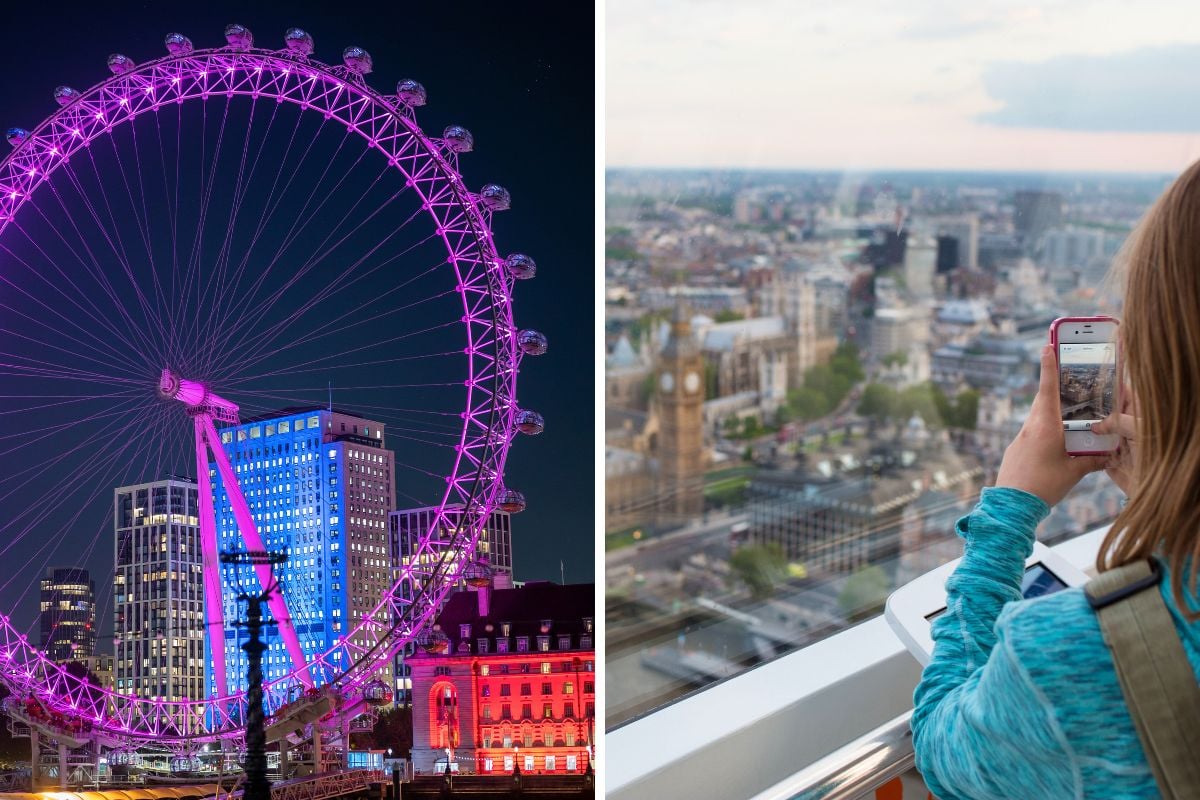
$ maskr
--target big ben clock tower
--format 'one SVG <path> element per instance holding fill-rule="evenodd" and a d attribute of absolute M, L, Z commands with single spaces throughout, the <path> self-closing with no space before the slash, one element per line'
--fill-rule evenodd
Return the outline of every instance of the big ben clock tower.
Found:
<path fill-rule="evenodd" d="M 660 425 L 658 455 L 660 463 L 660 488 L 659 521 L 667 524 L 683 522 L 700 516 L 703 510 L 703 426 L 702 405 L 704 398 L 703 383 L 703 359 L 698 345 L 692 335 L 690 320 L 683 306 L 679 303 L 675 308 L 668 340 L 660 355 L 656 376 L 660 410 Z"/>

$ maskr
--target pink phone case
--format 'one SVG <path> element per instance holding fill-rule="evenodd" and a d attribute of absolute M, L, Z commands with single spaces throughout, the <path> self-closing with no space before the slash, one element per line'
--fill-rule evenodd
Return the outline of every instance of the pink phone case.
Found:
<path fill-rule="evenodd" d="M 1049 332 L 1050 344 L 1054 347 L 1056 366 L 1059 360 L 1057 329 L 1061 324 L 1072 322 L 1111 322 L 1119 326 L 1119 321 L 1115 317 L 1103 316 L 1079 317 L 1064 317 L 1058 318 L 1051 323 Z M 1109 455 L 1113 450 L 1085 451 L 1075 451 L 1067 450 L 1068 455 L 1075 456 L 1098 455 Z M 1118 340 L 1116 356 L 1114 363 L 1116 375 L 1120 375 L 1120 349 Z M 1114 403 L 1119 404 L 1119 396 L 1120 382 L 1118 381 L 1114 395 Z"/>

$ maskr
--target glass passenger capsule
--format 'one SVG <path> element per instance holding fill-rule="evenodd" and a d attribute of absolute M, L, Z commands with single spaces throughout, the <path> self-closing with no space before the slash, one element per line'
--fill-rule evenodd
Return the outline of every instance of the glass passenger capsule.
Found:
<path fill-rule="evenodd" d="M 193 52 L 194 48 L 193 44 L 189 38 L 179 33 L 169 33 L 164 40 L 164 44 L 169 53 L 173 55 L 184 55 Z"/>
<path fill-rule="evenodd" d="M 529 410 L 522 410 L 517 413 L 515 421 L 515 426 L 519 432 L 529 435 L 536 435 L 542 433 L 545 427 L 544 418 L 539 413 Z"/>
<path fill-rule="evenodd" d="M 362 690 L 362 696 L 365 703 L 371 706 L 383 706 L 391 703 L 393 699 L 393 693 L 390 687 L 378 678 L 365 684 Z"/>
<path fill-rule="evenodd" d="M 462 578 L 467 585 L 475 588 L 482 588 L 491 585 L 492 571 L 490 566 L 486 561 L 480 560 L 472 560 L 465 565 L 462 574 Z"/>
<path fill-rule="evenodd" d="M 443 138 L 448 149 L 456 153 L 461 153 L 470 152 L 473 147 L 473 136 L 466 128 L 456 125 L 452 125 L 444 129 L 443 134 Z"/>
<path fill-rule="evenodd" d="M 19 127 L 13 127 L 6 130 L 6 139 L 10 145 L 16 146 L 25 141 L 29 135 L 29 131 Z"/>
<path fill-rule="evenodd" d="M 532 258 L 524 254 L 517 253 L 509 255 L 504 263 L 505 267 L 514 279 L 523 280 L 534 278 L 536 272 L 536 264 Z"/>
<path fill-rule="evenodd" d="M 511 196 L 507 189 L 496 184 L 487 184 L 480 190 L 480 199 L 483 205 L 488 209 L 492 211 L 500 211 L 509 209 L 511 204 Z"/>
<path fill-rule="evenodd" d="M 66 86 L 58 86 L 54 91 L 53 95 L 57 104 L 64 107 L 68 105 L 81 97 L 82 93 L 72 87 Z"/>
<path fill-rule="evenodd" d="M 127 56 L 120 54 L 113 54 L 108 57 L 107 62 L 108 67 L 112 73 L 117 75 L 125 73 L 133 69 L 136 63 Z"/>
<path fill-rule="evenodd" d="M 372 72 L 373 64 L 371 56 L 365 49 L 355 46 L 349 46 L 343 52 L 343 62 L 348 69 L 361 75 Z"/>
<path fill-rule="evenodd" d="M 240 24 L 235 23 L 226 26 L 224 33 L 225 38 L 229 46 L 235 50 L 247 50 L 253 46 L 253 36 L 251 30 Z"/>
<path fill-rule="evenodd" d="M 525 510 L 527 504 L 524 496 L 521 492 L 511 489 L 506 489 L 502 495 L 498 505 L 501 510 L 511 514 L 519 513 Z"/>
<path fill-rule="evenodd" d="M 425 106 L 427 99 L 427 95 L 425 87 L 417 81 L 412 79 L 405 79 L 398 82 L 396 88 L 396 95 L 400 102 L 407 106 L 412 107 Z"/>
<path fill-rule="evenodd" d="M 313 51 L 315 46 L 312 36 L 304 30 L 297 27 L 291 27 L 286 32 L 284 38 L 287 49 L 294 54 L 302 56 L 309 56 Z"/>
<path fill-rule="evenodd" d="M 546 336 L 538 331 L 530 329 L 520 331 L 518 335 L 518 345 L 523 352 L 528 355 L 541 355 L 548 351 L 548 340 Z"/>

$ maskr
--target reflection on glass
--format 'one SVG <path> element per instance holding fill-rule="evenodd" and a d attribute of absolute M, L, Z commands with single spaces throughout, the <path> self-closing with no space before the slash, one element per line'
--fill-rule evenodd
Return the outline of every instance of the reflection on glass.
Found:
<path fill-rule="evenodd" d="M 1078 51 L 1074 25 L 1049 15 L 1027 33 L 1001 11 L 973 9 L 961 29 L 948 6 L 917 2 L 892 16 L 852 1 L 817 15 L 765 12 L 766 4 L 645 4 L 616 0 L 608 6 L 605 429 L 607 723 L 611 726 L 876 615 L 890 590 L 961 554 L 953 523 L 994 479 L 1002 454 L 1027 415 L 1050 322 L 1059 316 L 1112 314 L 1121 310 L 1104 279 L 1127 234 L 1198 145 L 1191 134 L 1157 134 L 1136 143 L 1125 134 L 1128 116 L 1091 130 L 1070 98 L 1135 91 L 1102 77 L 1135 66 L 1133 55 L 1043 59 Z M 1055 509 L 1038 534 L 1049 544 L 1102 525 L 1118 513 L 1120 493 L 1104 475 L 1092 475 Z M 1090 40 L 1095 54 L 1134 46 L 1148 9 L 1121 14 L 1129 42 Z M 1106 399 L 1115 380 L 1110 365 L 1079 385 Z"/>

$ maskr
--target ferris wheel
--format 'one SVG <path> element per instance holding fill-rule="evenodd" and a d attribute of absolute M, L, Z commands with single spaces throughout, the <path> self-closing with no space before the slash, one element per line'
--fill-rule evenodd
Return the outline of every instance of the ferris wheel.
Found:
<path fill-rule="evenodd" d="M 230 616 L 229 580 L 267 585 L 266 568 L 237 575 L 217 562 L 221 548 L 264 550 L 280 543 L 293 520 L 315 508 L 324 525 L 367 530 L 362 546 L 312 535 L 291 555 L 327 583 L 386 579 L 386 591 L 332 623 L 313 583 L 293 579 L 270 602 L 282 647 L 263 700 L 269 715 L 322 687 L 345 696 L 363 692 L 401 649 L 423 635 L 452 585 L 487 568 L 472 558 L 492 513 L 523 511 L 525 498 L 503 482 L 507 449 L 517 433 L 541 433 L 543 418 L 516 403 L 516 380 L 522 357 L 546 352 L 546 336 L 513 324 L 513 283 L 534 277 L 536 262 L 522 253 L 499 255 L 493 242 L 493 215 L 510 207 L 509 192 L 494 183 L 472 191 L 459 172 L 459 157 L 473 149 L 472 133 L 458 124 L 428 136 L 415 121 L 427 90 L 409 78 L 384 95 L 366 83 L 373 59 L 362 48 L 346 47 L 340 66 L 318 62 L 310 34 L 288 29 L 282 50 L 258 48 L 245 26 L 229 25 L 222 48 L 197 49 L 180 33 L 166 36 L 167 56 L 140 64 L 121 54 L 107 59 L 111 77 L 85 91 L 60 85 L 52 95 L 60 108 L 35 128 L 7 130 L 11 150 L 0 164 L 0 558 L 10 566 L 0 577 L 0 677 L 13 712 L 121 743 L 190 743 L 235 738 L 243 733 L 245 697 L 224 669 Z M 39 577 L 58 563 L 90 565 L 97 577 L 97 627 L 102 636 L 127 583 L 114 578 L 114 490 L 171 476 L 195 476 L 206 648 L 212 666 L 206 697 L 172 701 L 123 687 L 99 688 L 39 650 L 35 607 Z M 391 563 L 379 503 L 430 509 L 407 567 Z M 373 446 L 357 473 L 377 501 L 312 470 L 334 440 Z M 196 670 L 195 658 L 143 647 L 138 636 L 115 642 L 117 660 Z M 326 416 L 278 445 L 268 439 L 285 428 L 248 422 L 324 408 Z M 300 631 L 335 624 L 341 630 L 317 651 L 301 642 Z M 152 639 L 159 595 L 148 595 L 141 631 Z M 277 466 L 273 483 L 250 468 Z M 186 578 L 162 575 L 167 593 Z M 345 434 L 345 417 L 368 422 Z"/>

